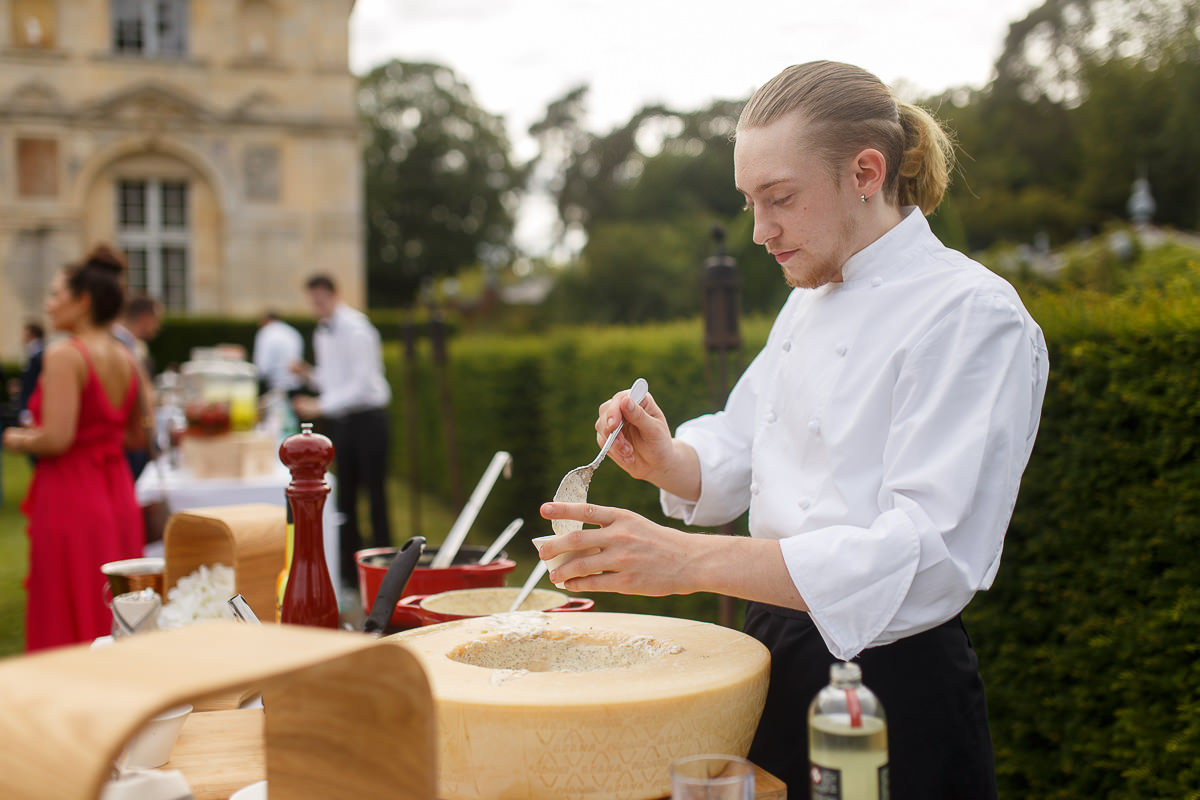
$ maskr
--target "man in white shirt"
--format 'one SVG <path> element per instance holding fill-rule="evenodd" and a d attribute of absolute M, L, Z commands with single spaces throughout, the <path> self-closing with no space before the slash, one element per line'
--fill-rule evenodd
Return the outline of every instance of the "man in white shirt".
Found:
<path fill-rule="evenodd" d="M 292 371 L 292 365 L 304 359 L 304 341 L 302 335 L 292 326 L 282 321 L 274 311 L 266 310 L 261 317 L 253 344 L 252 361 L 267 390 L 276 390 L 288 393 L 301 386 L 301 379 Z"/>
<path fill-rule="evenodd" d="M 339 541 L 341 585 L 353 589 L 358 585 L 354 556 L 364 542 L 359 530 L 357 500 L 360 486 L 366 489 L 370 510 L 372 542 L 376 548 L 392 545 L 386 493 L 387 461 L 390 442 L 389 402 L 392 394 L 384 373 L 380 335 L 363 313 L 342 303 L 333 280 L 327 275 L 315 275 L 305 284 L 309 300 L 319 320 L 313 339 L 315 368 L 298 361 L 292 368 L 320 393 L 315 397 L 300 395 L 293 398 L 293 407 L 300 419 L 326 418 L 331 422 L 337 480 L 337 507 L 342 516 Z"/>
<path fill-rule="evenodd" d="M 540 550 L 544 560 L 569 551 L 578 555 L 549 576 L 573 591 L 660 595 L 709 591 L 748 599 L 746 629 L 773 652 L 769 697 L 750 756 L 801 796 L 808 781 L 806 709 L 836 660 L 857 660 L 888 715 L 891 797 L 895 800 L 986 800 L 997 795 L 982 680 L 960 614 L 975 592 L 989 587 L 998 569 L 1004 536 L 1037 430 L 1048 371 L 1044 337 L 1009 284 L 934 238 L 923 216 L 936 208 L 947 184 L 953 149 L 939 125 L 922 110 L 897 101 L 876 77 L 850 65 L 816 62 L 789 68 L 757 91 L 741 113 L 735 148 L 735 181 L 754 216 L 754 240 L 774 255 L 793 291 L 772 329 L 766 345 L 736 384 L 723 411 L 684 423 L 674 435 L 653 396 L 635 406 L 624 391 L 601 406 L 596 430 L 602 440 L 623 416 L 626 424 L 609 455 L 628 472 L 659 487 L 664 511 L 693 525 L 716 526 L 749 510 L 750 537 L 705 536 L 662 527 L 626 510 L 590 505 L 545 504 L 544 518 L 578 519 L 595 526 L 557 538 Z"/>
<path fill-rule="evenodd" d="M 113 323 L 112 334 L 125 345 L 136 358 L 147 378 L 152 379 L 156 373 L 155 364 L 148 345 L 160 332 L 164 312 L 163 303 L 144 293 L 134 293 L 127 299 L 121 319 Z M 149 447 L 125 451 L 135 482 L 150 461 L 151 453 Z M 154 408 L 154 390 L 152 383 L 144 388 L 150 408 Z"/>

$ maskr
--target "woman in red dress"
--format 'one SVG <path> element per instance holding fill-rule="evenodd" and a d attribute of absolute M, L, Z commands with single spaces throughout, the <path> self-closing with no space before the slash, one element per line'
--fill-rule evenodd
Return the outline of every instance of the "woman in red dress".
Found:
<path fill-rule="evenodd" d="M 112 616 L 103 599 L 104 579 L 99 568 L 105 562 L 141 556 L 144 543 L 143 523 L 124 449 L 143 440 L 141 374 L 125 346 L 111 334 L 111 324 L 124 305 L 123 260 L 113 251 L 101 245 L 80 263 L 68 266 L 55 277 L 44 305 L 51 327 L 70 335 L 46 349 L 41 377 L 29 404 L 34 420 L 30 427 L 5 429 L 2 440 L 5 448 L 37 457 L 32 481 L 22 508 L 28 519 L 30 570 L 27 580 L 26 645 L 28 651 L 92 640 L 111 631 Z"/>

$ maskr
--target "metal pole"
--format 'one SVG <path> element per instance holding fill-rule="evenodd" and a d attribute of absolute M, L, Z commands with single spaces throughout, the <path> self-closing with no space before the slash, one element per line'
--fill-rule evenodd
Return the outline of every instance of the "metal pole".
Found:
<path fill-rule="evenodd" d="M 410 536 L 422 535 L 420 506 L 421 498 L 419 425 L 418 402 L 418 388 L 416 354 L 416 333 L 414 324 L 409 320 L 402 325 L 405 360 L 405 415 L 407 447 L 408 451 Z"/>
<path fill-rule="evenodd" d="M 711 231 L 717 253 L 706 261 L 704 271 L 702 307 L 705 325 L 705 346 L 709 355 L 706 361 L 708 379 L 712 388 L 713 405 L 715 410 L 723 408 L 727 400 L 729 387 L 729 359 L 734 358 L 741 345 L 738 321 L 740 308 L 739 281 L 735 262 L 724 251 L 724 230 L 717 226 Z M 734 598 L 722 595 L 719 599 L 719 621 L 724 626 L 733 627 L 738 604 Z M 736 535 L 736 526 L 731 522 L 720 526 L 720 535 Z"/>
<path fill-rule="evenodd" d="M 461 507 L 463 498 L 457 450 L 457 441 L 453 407 L 448 372 L 447 339 L 447 325 L 435 309 L 430 322 L 434 363 L 438 381 L 440 405 L 450 477 L 451 500 L 456 508 Z"/>

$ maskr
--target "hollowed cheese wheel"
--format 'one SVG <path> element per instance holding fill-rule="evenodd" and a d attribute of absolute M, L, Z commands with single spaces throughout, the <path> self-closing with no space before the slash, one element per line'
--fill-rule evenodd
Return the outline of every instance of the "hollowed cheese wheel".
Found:
<path fill-rule="evenodd" d="M 571 800 L 648 800 L 670 795 L 669 765 L 674 758 L 702 753 L 747 754 L 765 699 L 769 674 L 769 653 L 759 642 L 737 631 L 703 622 L 636 614 L 589 613 L 572 615 L 523 612 L 468 619 L 421 628 L 396 635 L 419 657 L 431 683 L 437 714 L 439 797 L 445 800 Z"/>

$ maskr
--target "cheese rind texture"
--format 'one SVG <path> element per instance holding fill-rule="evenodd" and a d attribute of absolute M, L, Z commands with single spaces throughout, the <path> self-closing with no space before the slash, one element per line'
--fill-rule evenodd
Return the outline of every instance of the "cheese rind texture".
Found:
<path fill-rule="evenodd" d="M 747 754 L 765 701 L 770 661 L 766 647 L 743 633 L 707 623 L 646 615 L 591 612 L 573 615 L 522 612 L 462 620 L 417 629 L 396 635 L 421 661 L 433 689 L 438 726 L 439 797 L 445 800 L 650 800 L 670 795 L 669 765 L 675 758 L 702 753 Z M 484 667 L 469 663 L 472 652 L 488 652 L 486 663 L 503 665 Z M 514 646 L 511 664 L 499 657 L 508 642 Z M 596 663 L 580 666 L 581 653 L 594 653 Z M 562 659 L 543 657 L 556 647 L 562 648 Z M 540 655 L 526 664 L 519 660 L 535 650 Z M 570 671 L 553 669 L 556 662 L 570 665 Z"/>

